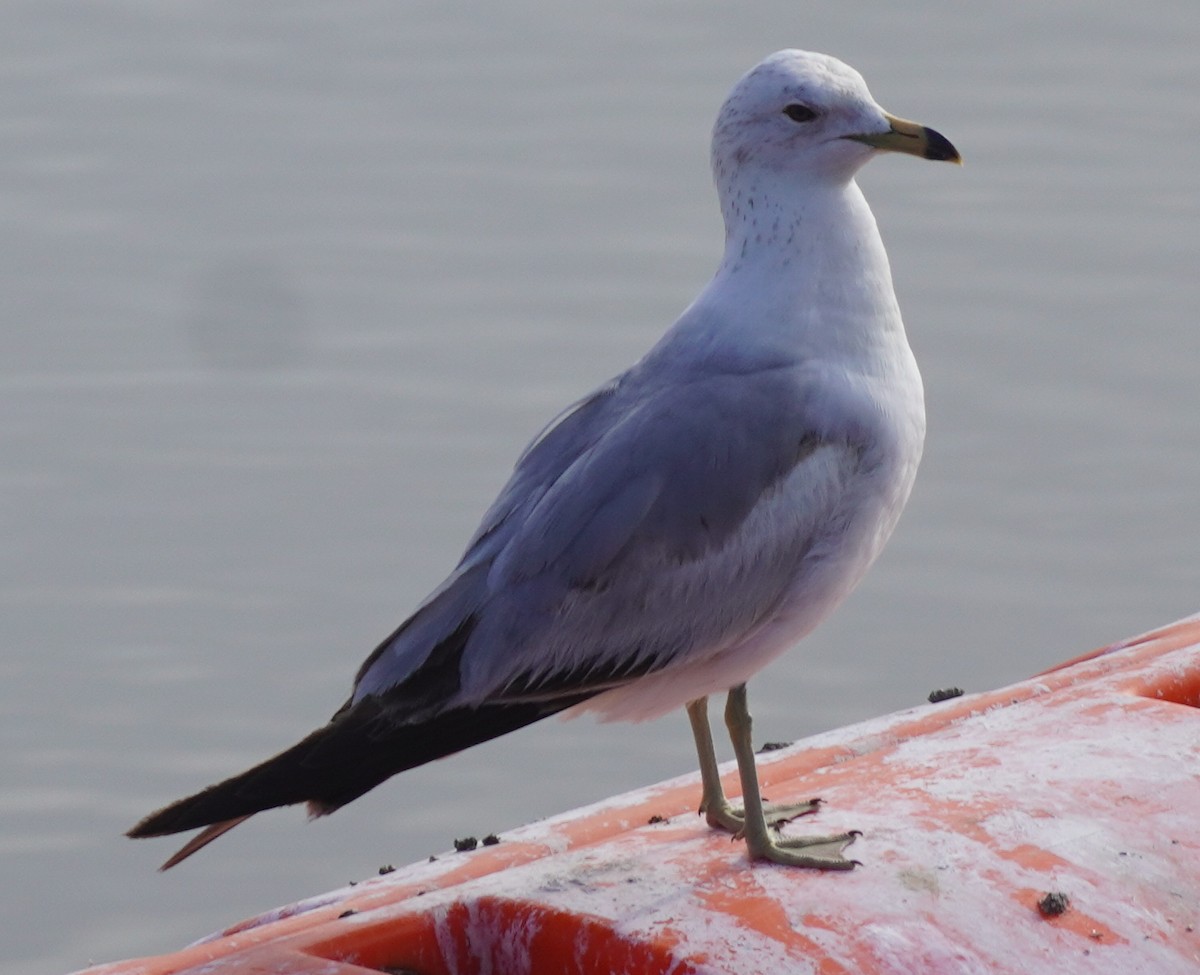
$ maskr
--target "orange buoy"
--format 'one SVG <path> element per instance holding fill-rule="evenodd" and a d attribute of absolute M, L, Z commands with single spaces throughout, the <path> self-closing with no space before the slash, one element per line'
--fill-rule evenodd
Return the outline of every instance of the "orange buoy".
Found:
<path fill-rule="evenodd" d="M 1200 616 L 1091 653 L 1011 687 L 916 708 L 826 733 L 759 757 L 763 789 L 777 802 L 821 795 L 826 804 L 818 813 L 783 827 L 786 832 L 864 831 L 852 851 L 863 865 L 849 873 L 825 873 L 747 861 L 743 846 L 709 829 L 695 812 L 697 776 L 675 779 L 513 831 L 499 844 L 413 866 L 264 914 L 176 953 L 90 968 L 89 975 L 244 975 L 281 972 L 338 975 L 368 971 L 436 975 L 550 973 L 805 973 L 869 975 L 1195 974 L 1200 967 Z M 730 767 L 727 785 L 736 792 L 736 772 Z"/>

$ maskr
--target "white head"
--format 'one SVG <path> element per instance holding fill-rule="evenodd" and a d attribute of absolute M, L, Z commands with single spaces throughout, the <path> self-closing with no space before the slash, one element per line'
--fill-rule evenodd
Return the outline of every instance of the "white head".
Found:
<path fill-rule="evenodd" d="M 960 162 L 959 154 L 946 139 L 934 130 L 890 116 L 875 102 L 859 72 L 828 55 L 786 49 L 772 55 L 750 70 L 735 86 L 720 110 L 713 132 L 712 159 L 714 177 L 724 205 L 732 184 L 758 183 L 760 177 L 770 174 L 808 183 L 827 182 L 845 185 L 871 156 L 882 150 L 898 151 L 933 159 Z"/>

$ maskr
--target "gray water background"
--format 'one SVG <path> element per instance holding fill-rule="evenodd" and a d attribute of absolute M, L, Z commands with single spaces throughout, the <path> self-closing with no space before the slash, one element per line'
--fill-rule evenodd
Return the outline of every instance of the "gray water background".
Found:
<path fill-rule="evenodd" d="M 120 833 L 149 809 L 271 754 L 328 718 L 362 658 L 448 571 L 522 445 L 558 408 L 636 359 L 702 287 L 718 259 L 722 233 L 707 169 L 708 129 L 728 86 L 763 55 L 786 45 L 830 51 L 857 66 L 888 109 L 941 128 L 967 157 L 963 170 L 889 156 L 861 176 L 890 250 L 897 289 L 928 389 L 929 438 L 918 486 L 894 540 L 860 590 L 826 626 L 750 686 L 760 739 L 787 739 L 921 702 L 932 687 L 993 688 L 1096 646 L 1200 610 L 1199 302 L 1200 8 L 1193 0 L 1122 3 L 502 3 L 34 2 L 0 6 L 0 970 L 38 975 L 171 948 L 242 917 L 448 848 L 453 837 L 497 831 L 693 768 L 692 744 L 682 715 L 648 726 L 547 723 L 398 778 L 328 820 L 309 825 L 297 809 L 261 816 L 169 875 L 154 873 L 172 842 L 130 843 Z"/>

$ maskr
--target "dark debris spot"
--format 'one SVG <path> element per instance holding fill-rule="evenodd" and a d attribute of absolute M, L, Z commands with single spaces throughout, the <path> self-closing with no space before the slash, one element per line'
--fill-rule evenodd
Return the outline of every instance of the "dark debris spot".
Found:
<path fill-rule="evenodd" d="M 381 876 L 389 874 L 395 871 L 396 868 L 390 864 L 379 866 L 378 870 L 378 874 Z"/>
<path fill-rule="evenodd" d="M 648 820 L 648 825 L 654 825 L 664 823 L 668 820 L 666 817 L 657 814 L 653 814 Z"/>
<path fill-rule="evenodd" d="M 938 689 L 930 692 L 928 696 L 929 703 L 935 704 L 962 696 L 965 692 L 962 688 L 954 687 L 948 687 L 950 688 Z"/>
<path fill-rule="evenodd" d="M 765 742 L 758 751 L 759 754 L 766 753 L 790 747 L 794 742 Z"/>
<path fill-rule="evenodd" d="M 458 839 L 453 840 L 454 849 L 458 852 L 464 852 L 474 850 L 478 845 L 478 841 L 476 837 L 471 836 Z"/>
<path fill-rule="evenodd" d="M 340 919 L 349 917 L 359 912 L 353 909 L 347 909 L 337 916 Z"/>
<path fill-rule="evenodd" d="M 483 846 L 487 847 L 490 846 L 498 845 L 501 841 L 498 835 L 492 833 L 484 837 L 481 842 Z"/>
<path fill-rule="evenodd" d="M 1049 892 L 1037 902 L 1037 907 L 1043 917 L 1057 917 L 1066 912 L 1069 906 L 1069 896 L 1063 892 Z"/>

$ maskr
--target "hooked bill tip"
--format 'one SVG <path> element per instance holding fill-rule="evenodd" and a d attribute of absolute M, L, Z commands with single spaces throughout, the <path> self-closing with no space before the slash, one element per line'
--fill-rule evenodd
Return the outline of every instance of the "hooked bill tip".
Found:
<path fill-rule="evenodd" d="M 934 129 L 926 128 L 926 145 L 923 158 L 936 161 L 946 161 L 961 164 L 962 160 L 960 153 L 948 139 Z"/>

